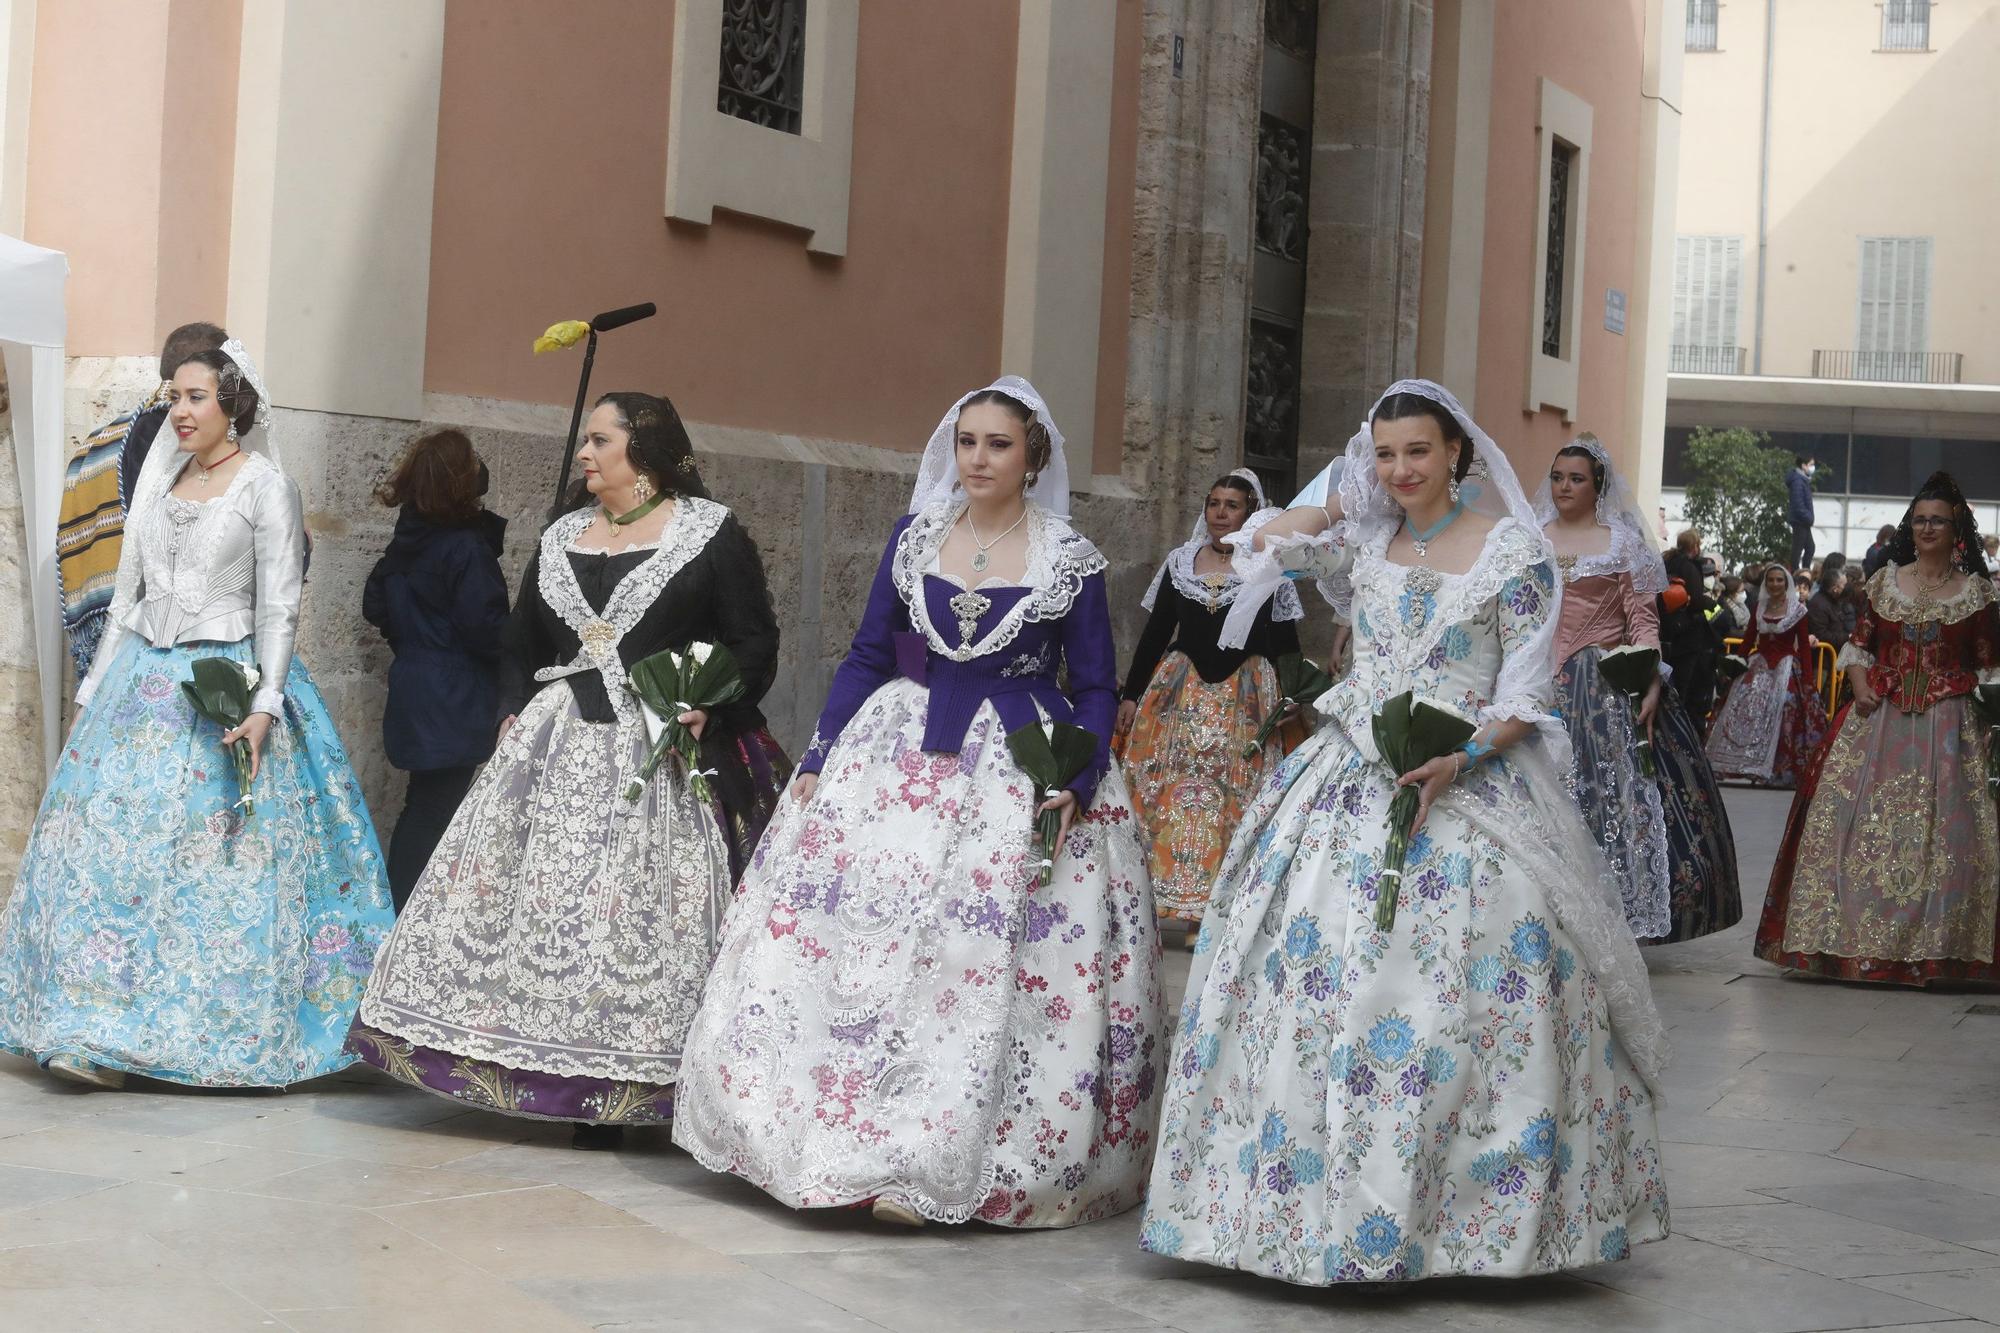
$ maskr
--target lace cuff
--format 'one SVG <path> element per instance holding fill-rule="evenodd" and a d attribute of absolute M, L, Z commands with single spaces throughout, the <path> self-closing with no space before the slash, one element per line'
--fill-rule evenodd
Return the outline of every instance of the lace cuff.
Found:
<path fill-rule="evenodd" d="M 1835 670 L 1843 672 L 1853 667 L 1872 668 L 1875 664 L 1875 658 L 1873 654 L 1850 642 L 1843 645 L 1838 652 L 1835 663 Z"/>
<path fill-rule="evenodd" d="M 1344 521 L 1316 536 L 1290 534 L 1277 538 L 1261 551 L 1254 547 L 1255 531 L 1248 522 L 1234 537 L 1233 571 L 1242 582 L 1217 639 L 1220 647 L 1244 648 L 1258 612 L 1290 580 L 1313 577 L 1323 585 L 1346 575 L 1352 564 L 1353 553 L 1348 541 L 1348 526 Z M 1272 521 L 1266 518 L 1257 529 Z"/>

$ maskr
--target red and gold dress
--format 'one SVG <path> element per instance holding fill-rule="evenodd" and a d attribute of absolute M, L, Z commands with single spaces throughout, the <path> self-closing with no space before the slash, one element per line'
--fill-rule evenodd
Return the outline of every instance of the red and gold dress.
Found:
<path fill-rule="evenodd" d="M 1811 635 L 1802 613 L 1795 604 L 1774 622 L 1760 610 L 1744 640 L 1742 651 L 1751 669 L 1732 685 L 1717 712 L 1706 744 L 1716 776 L 1781 787 L 1795 787 L 1820 749 L 1828 729 L 1828 717 L 1813 679 Z"/>
<path fill-rule="evenodd" d="M 1941 980 L 1998 980 L 1996 899 L 2000 899 L 2000 822 L 1986 784 L 1983 733 L 1967 698 L 1977 684 L 2000 676 L 2000 618 L 1993 586 L 1984 576 L 1969 575 L 1964 588 L 1944 601 L 1906 595 L 1891 564 L 1869 581 L 1870 608 L 1838 660 L 1842 669 L 1861 664 L 1882 703 L 1869 718 L 1843 708 L 1831 743 L 1798 788 L 1756 938 L 1757 956 L 1784 966 L 1850 980 L 1912 984 Z"/>

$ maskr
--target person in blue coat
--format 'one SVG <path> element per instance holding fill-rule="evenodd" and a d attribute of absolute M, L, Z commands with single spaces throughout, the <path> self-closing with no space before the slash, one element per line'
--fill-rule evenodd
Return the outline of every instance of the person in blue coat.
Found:
<path fill-rule="evenodd" d="M 501 646 L 509 612 L 506 582 L 499 561 L 506 521 L 483 508 L 487 472 L 464 432 L 447 428 L 416 439 L 375 497 L 399 511 L 393 539 L 366 581 L 363 616 L 384 633 L 394 654 L 382 730 L 388 759 L 409 774 L 405 804 L 391 840 L 387 868 L 395 907 L 399 914 L 478 771 L 495 749 L 499 718 Z"/>

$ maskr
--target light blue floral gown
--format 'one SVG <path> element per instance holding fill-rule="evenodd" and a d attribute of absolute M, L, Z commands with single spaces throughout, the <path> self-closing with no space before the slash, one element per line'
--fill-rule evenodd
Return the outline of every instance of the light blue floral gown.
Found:
<path fill-rule="evenodd" d="M 0 1049 L 46 1062 L 63 1055 L 111 1069 L 204 1086 L 282 1086 L 348 1066 L 341 1046 L 392 915 L 377 837 L 352 770 L 313 680 L 291 653 L 300 593 L 303 533 L 297 489 L 268 460 L 252 455 L 221 496 L 204 504 L 158 495 L 126 530 L 135 584 L 122 602 L 81 698 L 89 700 L 59 758 L 0 924 Z M 215 724 L 197 717 L 179 687 L 203 656 L 265 668 L 254 705 L 274 712 L 250 811 L 239 805 L 238 781 Z"/>
<path fill-rule="evenodd" d="M 1323 543 L 1315 574 L 1353 576 L 1355 669 L 1319 703 L 1322 727 L 1280 766 L 1244 819 L 1221 869 L 1196 952 L 1175 1046 L 1141 1243 L 1153 1252 L 1311 1284 L 1468 1274 L 1527 1275 L 1615 1260 L 1669 1227 L 1651 1077 L 1662 1046 L 1636 949 L 1605 880 L 1606 867 L 1542 745 L 1522 743 L 1488 760 L 1441 796 L 1411 847 L 1393 929 L 1373 927 L 1394 774 L 1376 756 L 1369 719 L 1382 702 L 1406 690 L 1475 718 L 1518 717 L 1548 727 L 1548 674 L 1509 668 L 1547 650 L 1557 590 L 1541 535 L 1503 518 L 1466 575 L 1443 575 L 1383 558 L 1393 526 L 1356 553 L 1339 538 Z"/>

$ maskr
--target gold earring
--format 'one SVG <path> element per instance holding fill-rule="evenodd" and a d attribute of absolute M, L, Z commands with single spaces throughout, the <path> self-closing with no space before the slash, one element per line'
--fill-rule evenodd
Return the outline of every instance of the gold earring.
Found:
<path fill-rule="evenodd" d="M 652 483 L 644 474 L 640 474 L 633 484 L 632 490 L 635 501 L 639 503 L 643 503 L 652 498 L 655 493 L 655 489 Z"/>

